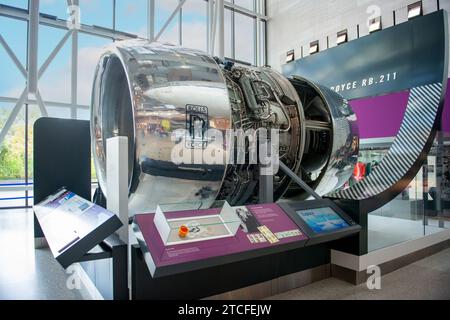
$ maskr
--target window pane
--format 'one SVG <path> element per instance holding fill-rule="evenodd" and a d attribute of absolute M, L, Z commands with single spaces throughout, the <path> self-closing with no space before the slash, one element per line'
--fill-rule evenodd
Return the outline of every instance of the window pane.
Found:
<path fill-rule="evenodd" d="M 196 49 L 204 51 L 208 50 L 207 49 L 207 18 L 206 14 L 207 8 L 207 2 L 202 0 L 189 0 L 183 5 L 182 12 L 182 44 L 184 47 Z"/>
<path fill-rule="evenodd" d="M 179 0 L 155 0 L 155 12 L 156 10 L 155 19 L 155 36 L 159 34 L 160 31 L 179 3 Z M 158 40 L 160 42 L 164 43 L 179 44 L 179 12 L 171 22 Z"/>
<path fill-rule="evenodd" d="M 129 33 L 135 34 L 142 38 L 147 38 L 147 0 L 116 0 L 116 30 Z"/>
<path fill-rule="evenodd" d="M 0 167 L 0 181 L 15 181 L 19 180 L 21 181 L 25 178 L 24 165 L 25 135 L 25 113 L 24 111 L 25 107 L 22 107 L 11 127 L 9 129 L 4 139 L 0 144 L 0 159 L 2 164 Z M 3 128 L 14 107 L 14 104 L 0 102 L 0 127 Z"/>
<path fill-rule="evenodd" d="M 81 23 L 87 25 L 95 25 L 112 29 L 113 25 L 113 0 L 98 0 L 94 1 L 90 0 L 79 0 L 80 8 L 80 13 Z"/>
<path fill-rule="evenodd" d="M 112 43 L 111 39 L 83 34 L 79 34 L 78 71 L 78 84 L 77 103 L 83 105 L 90 105 L 93 80 L 97 64 L 102 53 L 107 45 Z"/>
<path fill-rule="evenodd" d="M 255 11 L 254 2 L 254 0 L 234 0 L 234 4 L 236 5 L 252 11 Z"/>
<path fill-rule="evenodd" d="M 231 34 L 232 36 L 232 11 L 228 9 L 225 9 L 224 16 L 224 28 L 225 56 L 227 58 L 234 58 L 234 56 L 232 48 L 232 39 Z M 218 51 L 218 43 L 217 36 L 216 34 L 215 47 L 215 55 L 217 55 Z"/>
<path fill-rule="evenodd" d="M 235 12 L 235 59 L 241 61 L 250 63 L 255 65 L 255 19 L 251 17 L 241 14 Z"/>
<path fill-rule="evenodd" d="M 25 172 L 25 112 L 23 106 L 9 130 L 5 138 L 0 144 L 0 185 L 11 184 L 24 184 Z M 10 207 L 25 206 L 25 191 L 0 191 L 0 207 Z M 2 129 L 15 105 L 0 102 L 0 127 Z"/>
<path fill-rule="evenodd" d="M 263 15 L 266 15 L 266 7 L 265 2 L 266 4 L 265 0 L 259 0 L 261 4 L 259 8 L 258 7 L 259 12 L 257 12 Z M 256 9 L 255 10 L 256 12 Z"/>
<path fill-rule="evenodd" d="M 39 12 L 55 16 L 61 19 L 66 19 L 68 18 L 67 5 L 67 1 L 65 0 L 55 0 L 51 1 L 40 1 L 39 8 Z M 81 19 L 83 19 L 83 17 L 81 14 Z"/>
<path fill-rule="evenodd" d="M 4 39 L 24 68 L 26 69 L 27 31 L 27 23 L 23 21 L 4 17 L 0 17 L 0 26 L 1 34 Z M 19 97 L 25 88 L 26 80 L 2 45 L 0 45 L 0 70 L 3 75 L 9 75 L 6 77 L 4 76 L 0 77 L 0 96 L 9 97 Z"/>
<path fill-rule="evenodd" d="M 77 109 L 77 119 L 80 120 L 90 120 L 90 109 L 79 109 L 81 108 Z"/>
<path fill-rule="evenodd" d="M 108 28 L 112 28 L 113 24 L 113 0 L 98 0 L 94 1 L 90 0 L 79 0 L 80 10 L 80 20 L 82 24 L 89 25 L 95 25 Z M 52 1 L 40 1 L 40 12 L 47 14 L 52 15 L 64 20 L 68 18 L 67 5 L 67 0 L 54 0 Z"/>
<path fill-rule="evenodd" d="M 28 0 L 0 0 L 0 4 L 2 4 L 18 8 L 27 9 L 28 9 Z"/>
<path fill-rule="evenodd" d="M 70 103 L 71 99 L 71 38 L 69 37 L 61 49 L 50 64 L 39 80 L 38 85 L 39 90 L 44 101 L 49 101 Z M 38 62 L 40 69 L 51 53 L 65 35 L 67 31 L 62 29 L 41 25 L 39 26 L 39 39 Z"/>
<path fill-rule="evenodd" d="M 48 113 L 48 116 L 53 118 L 70 119 L 71 119 L 71 109 L 66 107 L 60 107 L 50 106 L 46 106 L 46 109 Z M 32 110 L 35 113 L 30 115 L 35 115 L 36 111 L 38 111 L 39 110 L 33 110 L 38 106 L 33 106 L 34 109 Z M 39 112 L 39 117 L 38 116 L 35 120 L 39 118 L 40 117 L 40 113 Z M 29 118 L 32 119 L 34 118 Z"/>

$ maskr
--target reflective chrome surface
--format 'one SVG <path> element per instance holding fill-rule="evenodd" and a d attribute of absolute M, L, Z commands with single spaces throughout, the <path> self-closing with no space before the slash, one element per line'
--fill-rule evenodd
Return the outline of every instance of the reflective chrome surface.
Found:
<path fill-rule="evenodd" d="M 259 132 L 263 129 L 274 129 L 279 131 L 279 156 L 281 161 L 298 174 L 320 194 L 326 194 L 342 186 L 351 175 L 358 151 L 358 136 L 355 116 L 342 98 L 331 91 L 299 78 L 289 80 L 269 68 L 255 68 L 217 61 L 202 52 L 138 40 L 116 43 L 107 49 L 100 59 L 96 72 L 93 91 L 91 117 L 91 130 L 94 161 L 100 186 L 107 197 L 105 164 L 106 140 L 114 136 L 127 136 L 129 140 L 129 200 L 130 214 L 155 211 L 157 204 L 199 201 L 204 208 L 212 206 L 215 200 L 226 200 L 233 205 L 258 202 L 259 164 L 249 164 L 250 146 L 244 145 L 246 163 L 229 162 L 230 155 L 239 148 L 226 151 L 227 141 L 203 133 L 211 129 L 225 137 L 228 129 Z M 223 157 L 221 163 L 199 162 L 192 164 L 177 164 L 172 157 L 189 151 L 194 159 L 202 158 L 206 151 L 212 150 Z M 290 179 L 280 171 L 274 175 L 274 201 L 284 195 L 290 184 Z M 178 129 L 187 130 L 183 137 L 177 134 L 173 140 L 173 133 Z M 199 135 L 193 128 L 201 129 Z M 302 191 L 294 190 L 295 195 Z"/>
<path fill-rule="evenodd" d="M 294 77 L 291 81 L 298 93 L 303 104 L 305 116 L 306 140 L 304 153 L 299 174 L 319 195 L 325 195 L 343 187 L 351 176 L 358 157 L 359 149 L 359 133 L 356 116 L 344 98 L 328 88 L 314 83 L 301 77 Z M 307 197 L 302 190 L 295 186 L 291 186 L 292 190 L 287 193 L 291 196 L 300 194 L 303 199 Z"/>
<path fill-rule="evenodd" d="M 202 165 L 177 166 L 171 160 L 171 152 L 176 143 L 170 140 L 172 133 L 177 129 L 186 129 L 187 114 L 186 109 L 188 105 L 207 107 L 208 127 L 223 131 L 231 127 L 231 112 L 226 85 L 219 67 L 214 60 L 201 52 L 175 47 L 153 44 L 139 40 L 115 43 L 102 56 L 98 65 L 94 83 L 91 120 L 94 161 L 100 186 L 107 197 L 105 164 L 106 140 L 112 136 L 123 135 L 129 137 L 129 183 L 130 187 L 129 204 L 131 215 L 154 210 L 158 203 L 172 203 L 196 200 L 202 201 L 205 207 L 209 207 L 216 198 L 221 186 L 225 171 L 225 165 L 206 166 Z"/>

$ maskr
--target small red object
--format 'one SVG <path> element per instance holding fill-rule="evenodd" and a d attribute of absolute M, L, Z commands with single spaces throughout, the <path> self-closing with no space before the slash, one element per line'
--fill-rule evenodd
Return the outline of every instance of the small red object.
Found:
<path fill-rule="evenodd" d="M 181 238 L 185 238 L 189 232 L 188 226 L 187 228 L 184 224 L 183 226 L 180 226 L 179 231 L 178 233 Z"/>
<path fill-rule="evenodd" d="M 353 174 L 354 178 L 358 181 L 362 180 L 365 177 L 366 173 L 366 165 L 363 163 L 362 162 L 358 162 L 355 166 Z"/>

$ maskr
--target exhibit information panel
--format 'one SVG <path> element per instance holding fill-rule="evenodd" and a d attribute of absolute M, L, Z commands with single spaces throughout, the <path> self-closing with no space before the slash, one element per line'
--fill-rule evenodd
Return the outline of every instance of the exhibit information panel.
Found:
<path fill-rule="evenodd" d="M 61 189 L 38 204 L 33 207 L 37 218 L 40 224 L 53 255 L 60 263 L 65 268 L 75 262 L 90 250 L 122 226 L 122 224 L 117 216 L 109 211 L 65 189 Z"/>
<path fill-rule="evenodd" d="M 305 233 L 309 239 L 307 245 L 312 245 L 335 240 L 353 235 L 360 232 L 361 227 L 357 224 L 343 211 L 335 203 L 329 199 L 323 199 L 319 200 L 301 201 L 280 204 L 281 207 Z"/>
<path fill-rule="evenodd" d="M 181 237 L 179 245 L 165 245 L 154 223 L 155 214 L 144 214 L 136 215 L 134 222 L 134 230 L 152 276 L 160 276 L 177 273 L 176 265 L 180 265 L 180 272 L 186 270 L 188 263 L 194 269 L 210 266 L 213 261 L 220 263 L 226 263 L 232 256 L 236 259 L 245 259 L 254 254 L 272 253 L 263 250 L 294 243 L 299 247 L 303 247 L 309 239 L 284 211 L 276 204 L 265 204 L 233 207 L 240 220 L 240 225 L 234 237 L 214 239 L 215 235 L 220 237 L 225 231 L 216 224 L 211 224 L 211 228 L 206 224 L 195 221 L 195 215 L 203 219 L 209 215 L 215 218 L 221 209 L 212 209 L 174 212 L 166 213 L 167 217 L 176 221 L 182 221 L 188 226 L 189 232 L 182 236 L 187 243 L 182 243 Z M 196 237 L 214 237 L 210 240 L 190 243 L 188 239 Z M 175 266 L 173 269 L 165 267 Z M 187 217 L 189 221 L 183 221 Z M 223 262 L 220 258 L 224 258 Z"/>
<path fill-rule="evenodd" d="M 349 227 L 349 224 L 330 207 L 323 208 L 317 208 L 295 211 L 306 223 L 314 232 L 319 233 L 321 232 L 338 230 L 344 228 Z"/>

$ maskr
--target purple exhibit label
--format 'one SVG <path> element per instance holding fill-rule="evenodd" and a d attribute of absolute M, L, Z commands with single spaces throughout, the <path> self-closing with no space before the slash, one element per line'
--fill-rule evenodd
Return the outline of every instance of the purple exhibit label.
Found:
<path fill-rule="evenodd" d="M 171 265 L 200 260 L 258 249 L 300 241 L 309 239 L 277 204 L 266 204 L 264 205 L 254 205 L 245 207 L 253 214 L 257 221 L 249 222 L 253 219 L 248 219 L 248 226 L 239 228 L 239 229 L 234 237 L 215 239 L 191 243 L 165 246 L 154 224 L 154 214 L 143 214 L 135 216 L 135 222 L 139 227 L 156 267 Z M 260 226 L 266 226 L 272 233 L 282 235 L 287 233 L 287 237 L 281 238 L 278 243 L 262 242 L 251 242 L 249 235 L 258 234 L 254 232 L 255 223 Z M 188 211 L 167 213 L 167 217 L 172 218 L 179 218 L 197 216 L 214 215 L 219 213 L 221 209 L 209 209 L 200 211 Z M 289 236 L 289 232 L 294 232 L 298 232 L 298 235 L 293 236 Z"/>

